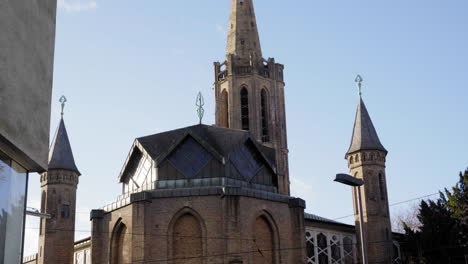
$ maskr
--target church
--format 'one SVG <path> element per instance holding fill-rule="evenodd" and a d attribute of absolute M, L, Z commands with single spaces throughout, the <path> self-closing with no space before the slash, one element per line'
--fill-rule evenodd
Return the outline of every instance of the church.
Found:
<path fill-rule="evenodd" d="M 363 100 L 359 98 L 351 142 L 345 157 L 352 176 L 365 182 L 364 186 L 353 188 L 356 227 L 362 226 L 364 237 L 360 237 L 359 228 L 305 212 L 307 203 L 299 197 L 291 197 L 290 192 L 285 94 L 284 65 L 263 57 L 254 9 L 253 0 L 231 0 L 231 8 L 225 61 L 214 63 L 216 110 L 216 125 L 196 125 L 136 138 L 131 144 L 129 153 L 118 178 L 123 190 L 114 203 L 90 212 L 92 236 L 79 242 L 74 240 L 76 196 L 80 173 L 76 165 L 63 117 L 60 121 L 50 150 L 48 171 L 41 175 L 42 200 L 41 211 L 53 217 L 41 221 L 38 254 L 25 258 L 24 263 L 53 264 L 125 264 L 129 263 L 186 264 L 341 264 L 362 263 L 361 251 L 366 250 L 369 263 L 399 263 L 400 253 L 397 237 L 391 230 L 385 170 L 387 151 L 381 143 Z M 359 216 L 359 201 L 362 205 L 363 223 Z M 366 246 L 361 248 L 361 238 Z"/>

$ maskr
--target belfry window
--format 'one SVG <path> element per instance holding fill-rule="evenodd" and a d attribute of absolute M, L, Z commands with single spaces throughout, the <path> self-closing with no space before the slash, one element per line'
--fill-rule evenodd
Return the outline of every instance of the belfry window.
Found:
<path fill-rule="evenodd" d="M 268 117 L 268 97 L 267 93 L 265 89 L 262 89 L 261 94 L 261 114 L 262 134 L 262 141 L 265 142 L 270 142 L 269 130 Z"/>
<path fill-rule="evenodd" d="M 245 87 L 241 89 L 241 115 L 242 129 L 245 130 L 249 130 L 249 103 L 248 92 L 246 88 Z"/>

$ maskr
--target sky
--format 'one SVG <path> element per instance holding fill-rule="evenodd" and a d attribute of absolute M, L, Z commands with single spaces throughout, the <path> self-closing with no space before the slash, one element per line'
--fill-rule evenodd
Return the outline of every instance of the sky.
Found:
<path fill-rule="evenodd" d="M 388 151 L 386 174 L 390 204 L 403 203 L 390 206 L 392 215 L 413 208 L 414 198 L 433 194 L 456 183 L 459 172 L 468 166 L 467 78 L 468 74 L 468 0 L 402 0 L 385 1 L 365 0 L 348 1 L 344 0 L 254 0 L 263 54 L 285 65 L 286 107 L 292 194 L 307 201 L 307 212 L 352 224 L 353 218 L 347 216 L 353 213 L 350 187 L 333 182 L 336 173 L 349 171 L 344 156 L 349 146 L 358 98 L 358 92 L 354 80 L 357 73 L 363 75 L 363 98 L 382 142 Z M 68 99 L 65 109 L 65 121 L 77 164 L 82 174 L 78 188 L 76 239 L 87 237 L 90 231 L 89 212 L 113 202 L 122 190 L 117 178 L 135 138 L 196 124 L 197 120 L 195 101 L 198 90 L 205 96 L 205 124 L 214 124 L 213 62 L 225 60 L 226 35 L 229 13 L 229 0 L 205 0 L 199 1 L 177 0 L 58 0 L 58 7 L 52 107 L 51 138 L 55 132 L 60 116 L 59 96 L 65 95 Z M 25 246 L 25 256 L 37 252 L 38 219 L 27 216 Z M 28 205 L 39 209 L 40 194 L 39 175 L 30 174 Z"/>

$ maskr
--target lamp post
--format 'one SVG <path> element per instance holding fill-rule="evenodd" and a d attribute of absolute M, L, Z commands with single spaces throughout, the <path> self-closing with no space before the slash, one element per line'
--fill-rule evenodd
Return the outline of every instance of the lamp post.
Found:
<path fill-rule="evenodd" d="M 362 207 L 361 194 L 360 187 L 364 185 L 364 181 L 351 176 L 352 175 L 344 174 L 337 174 L 335 179 L 334 181 L 347 185 L 351 186 L 356 189 L 355 190 L 355 191 L 358 195 L 358 207 L 360 223 L 359 224 L 360 235 L 361 247 L 362 260 L 363 264 L 368 264 L 366 246 L 365 240 L 365 236 L 363 226 L 364 217 L 363 216 Z"/>

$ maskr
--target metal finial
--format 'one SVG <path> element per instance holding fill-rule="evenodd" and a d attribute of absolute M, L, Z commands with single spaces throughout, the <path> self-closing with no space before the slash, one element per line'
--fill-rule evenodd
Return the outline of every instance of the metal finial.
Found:
<path fill-rule="evenodd" d="M 362 94 L 362 86 L 363 78 L 358 74 L 356 77 L 355 81 L 359 90 L 359 96 L 363 95 Z"/>
<path fill-rule="evenodd" d="M 201 92 L 199 92 L 197 96 L 196 103 L 197 109 L 197 113 L 199 120 L 199 124 L 202 124 L 202 120 L 204 115 L 204 107 L 203 109 L 204 103 L 204 99 Z"/>
<path fill-rule="evenodd" d="M 59 101 L 61 104 L 61 115 L 63 118 L 64 112 L 65 103 L 67 102 L 67 98 L 66 97 L 62 95 L 59 100 Z"/>

